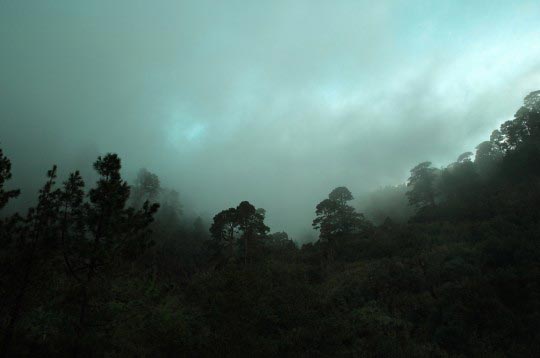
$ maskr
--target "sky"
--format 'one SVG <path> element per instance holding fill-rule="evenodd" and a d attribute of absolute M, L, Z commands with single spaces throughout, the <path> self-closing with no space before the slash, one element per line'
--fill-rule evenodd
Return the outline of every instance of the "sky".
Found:
<path fill-rule="evenodd" d="M 125 176 L 131 179 L 140 167 L 158 174 L 164 186 L 176 188 L 188 210 L 209 217 L 246 199 L 267 211 L 267 221 L 274 232 L 284 230 L 297 237 L 310 227 L 316 205 L 335 187 L 345 185 L 355 194 L 406 181 L 410 168 L 428 159 L 438 166 L 447 165 L 465 151 L 471 151 L 505 120 L 511 119 L 526 94 L 540 88 L 540 1 L 473 1 L 362 1 L 262 1 L 150 1 L 0 0 L 0 145 L 13 162 L 14 181 L 25 189 L 22 201 L 32 198 L 47 169 L 55 162 L 63 174 L 78 168 L 87 174 L 98 155 L 113 151 L 122 157 Z"/>

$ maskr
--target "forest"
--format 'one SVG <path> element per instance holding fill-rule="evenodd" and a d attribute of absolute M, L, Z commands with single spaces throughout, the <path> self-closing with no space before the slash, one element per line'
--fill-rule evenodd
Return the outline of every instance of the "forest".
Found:
<path fill-rule="evenodd" d="M 473 152 L 467 152 L 442 169 L 424 161 L 411 169 L 407 183 L 387 188 L 362 206 L 367 212 L 359 212 L 352 193 L 344 186 L 335 187 L 313 210 L 313 227 L 319 232 L 318 240 L 300 245 L 283 232 L 273 232 L 265 223 L 265 210 L 245 201 L 216 213 L 211 223 L 183 220 L 183 208 L 176 192 L 161 186 L 158 175 L 142 169 L 131 184 L 121 177 L 122 159 L 111 153 L 98 157 L 92 165 L 99 178 L 95 183 L 86 183 L 78 170 L 59 180 L 55 164 L 46 172 L 34 206 L 20 213 L 0 213 L 0 312 L 2 357 L 72 356 L 77 357 L 535 357 L 540 355 L 540 90 L 526 96 L 522 107 Z M 0 210 L 19 195 L 16 176 L 12 178 L 10 159 L 0 151 Z"/>

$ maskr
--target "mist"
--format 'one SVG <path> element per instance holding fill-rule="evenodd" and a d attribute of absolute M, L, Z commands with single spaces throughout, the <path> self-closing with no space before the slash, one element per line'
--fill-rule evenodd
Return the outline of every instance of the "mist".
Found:
<path fill-rule="evenodd" d="M 308 1 L 215 1 L 88 1 L 0 2 L 0 140 L 6 154 L 13 160 L 13 177 L 24 194 L 15 202 L 31 204 L 49 166 L 57 164 L 62 175 L 79 168 L 91 180 L 91 164 L 97 156 L 113 151 L 121 156 L 125 176 L 132 179 L 141 167 L 157 174 L 164 186 L 178 190 L 183 207 L 206 218 L 245 199 L 266 210 L 267 224 L 275 231 L 286 231 L 296 240 L 310 230 L 316 204 L 335 187 L 345 185 L 358 197 L 383 186 L 403 184 L 415 164 L 429 159 L 438 167 L 453 162 L 460 153 L 470 151 L 504 121 L 510 119 L 526 94 L 537 88 L 540 81 L 539 3 L 535 1 L 495 1 L 488 6 L 482 1 L 378 1 L 330 2 Z"/>

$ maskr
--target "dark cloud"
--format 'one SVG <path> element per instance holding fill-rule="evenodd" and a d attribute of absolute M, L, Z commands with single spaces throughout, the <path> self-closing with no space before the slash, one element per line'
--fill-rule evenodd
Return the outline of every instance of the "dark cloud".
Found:
<path fill-rule="evenodd" d="M 272 228 L 297 233 L 310 226 L 314 205 L 335 186 L 346 185 L 356 192 L 403 181 L 412 165 L 428 159 L 442 166 L 472 148 L 518 108 L 522 97 L 540 84 L 540 29 L 534 15 L 540 7 L 533 2 L 496 3 L 487 11 L 481 2 L 447 2 L 434 6 L 421 1 L 351 2 L 276 1 L 190 2 L 104 2 L 41 1 L 32 5 L 8 0 L 0 5 L 0 141 L 13 160 L 15 176 L 24 185 L 34 188 L 36 173 L 43 173 L 51 163 L 61 163 L 66 171 L 83 165 L 89 173 L 91 158 L 108 150 L 121 154 L 129 176 L 142 166 L 158 173 L 166 184 L 178 189 L 195 210 L 212 213 L 247 199 L 266 209 Z"/>

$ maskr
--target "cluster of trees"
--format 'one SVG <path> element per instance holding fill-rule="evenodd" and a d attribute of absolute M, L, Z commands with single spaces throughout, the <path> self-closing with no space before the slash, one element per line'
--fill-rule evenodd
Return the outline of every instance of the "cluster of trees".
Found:
<path fill-rule="evenodd" d="M 57 167 L 53 166 L 47 173 L 46 181 L 40 191 L 36 206 L 29 209 L 24 217 L 17 214 L 2 219 L 1 226 L 2 310 L 3 334 L 0 355 L 5 356 L 11 353 L 11 346 L 25 337 L 17 334 L 23 320 L 31 318 L 24 315 L 35 300 L 41 301 L 46 286 L 53 291 L 48 299 L 55 299 L 40 305 L 40 310 L 53 309 L 57 314 L 61 324 L 75 333 L 66 338 L 66 344 L 75 356 L 86 338 L 89 326 L 100 320 L 100 296 L 107 288 L 107 281 L 100 279 L 102 275 L 107 275 L 117 260 L 129 260 L 144 251 L 149 246 L 146 231 L 160 205 L 145 202 L 139 210 L 126 206 L 130 193 L 130 188 L 120 175 L 121 163 L 117 155 L 109 154 L 98 158 L 94 165 L 99 177 L 95 187 L 90 189 L 85 196 L 84 181 L 78 172 L 71 173 L 61 187 L 56 187 Z M 5 190 L 4 186 L 11 177 L 11 162 L 0 152 L 1 171 L 0 188 L 2 206 L 19 194 L 19 190 Z"/>
<path fill-rule="evenodd" d="M 219 256 L 224 256 L 224 251 L 228 252 L 225 255 L 228 260 L 233 260 L 239 255 L 235 253 L 240 242 L 242 247 L 243 264 L 248 264 L 259 250 L 261 242 L 265 237 L 269 229 L 264 223 L 265 213 L 264 209 L 257 209 L 247 201 L 243 201 L 235 208 L 231 208 L 222 211 L 215 216 L 210 231 L 212 235 L 214 246 Z"/>
<path fill-rule="evenodd" d="M 500 193 L 513 191 L 511 186 L 534 182 L 540 171 L 538 163 L 540 128 L 540 90 L 529 94 L 524 101 L 524 106 L 520 108 L 513 119 L 502 124 L 499 130 L 494 130 L 489 139 L 477 145 L 475 155 L 471 152 L 462 153 L 456 161 L 445 168 L 434 168 L 430 162 L 423 162 L 413 168 L 407 184 L 410 189 L 406 194 L 410 204 L 418 210 L 417 219 L 426 218 L 445 218 L 449 220 L 456 218 L 474 220 L 493 216 L 499 208 L 491 203 L 493 192 L 498 190 Z"/>
<path fill-rule="evenodd" d="M 540 91 L 529 94 L 515 116 L 476 148 L 476 154 L 465 153 L 445 168 L 436 168 L 426 161 L 413 168 L 406 184 L 381 190 L 377 198 L 385 203 L 366 217 L 352 206 L 353 196 L 346 187 L 338 187 L 316 206 L 312 226 L 319 231 L 319 240 L 299 247 L 283 232 L 271 233 L 265 222 L 265 212 L 246 201 L 216 214 L 208 226 L 199 218 L 190 223 L 184 220 L 177 193 L 161 187 L 158 176 L 142 169 L 132 187 L 120 177 L 120 160 L 114 153 L 98 158 L 94 165 L 100 180 L 88 191 L 79 173 L 74 172 L 60 187 L 56 186 L 56 166 L 49 171 L 35 207 L 24 214 L 0 216 L 0 312 L 2 356 L 289 356 L 312 357 L 356 356 L 453 357 L 511 357 L 540 356 L 540 109 Z M 0 151 L 0 210 L 20 192 L 7 187 L 11 177 L 9 160 Z M 367 202 L 366 208 L 378 206 Z"/>

